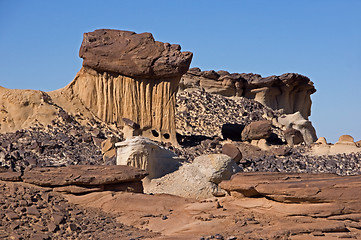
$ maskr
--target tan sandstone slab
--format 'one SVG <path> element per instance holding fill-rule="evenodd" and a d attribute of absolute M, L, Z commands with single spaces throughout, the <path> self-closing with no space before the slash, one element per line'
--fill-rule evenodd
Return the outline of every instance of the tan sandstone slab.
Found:
<path fill-rule="evenodd" d="M 231 180 L 222 182 L 219 186 L 232 194 L 230 195 L 245 197 L 265 197 L 274 201 L 282 203 L 317 204 L 318 209 L 307 209 L 307 207 L 314 207 L 311 205 L 304 205 L 303 211 L 317 215 L 329 216 L 337 214 L 348 214 L 361 212 L 361 205 L 359 201 L 361 197 L 361 176 L 341 176 L 329 174 L 270 173 L 269 173 L 239 173 L 233 176 Z"/>

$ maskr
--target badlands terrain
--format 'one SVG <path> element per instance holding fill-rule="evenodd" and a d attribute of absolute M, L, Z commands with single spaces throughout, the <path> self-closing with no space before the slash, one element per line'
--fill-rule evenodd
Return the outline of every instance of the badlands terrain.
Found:
<path fill-rule="evenodd" d="M 316 90 L 310 78 L 297 73 L 286 73 L 279 76 L 264 77 L 251 73 L 237 73 L 189 68 L 194 54 L 182 51 L 179 45 L 155 41 L 152 34 L 103 29 L 85 33 L 79 54 L 83 61 L 83 66 L 73 80 L 64 88 L 51 92 L 0 88 L 0 239 L 273 239 L 361 239 L 361 141 L 349 135 L 340 136 L 338 143 L 330 144 L 322 136 L 318 138 L 315 130 L 308 118 L 311 114 L 311 96 Z"/>

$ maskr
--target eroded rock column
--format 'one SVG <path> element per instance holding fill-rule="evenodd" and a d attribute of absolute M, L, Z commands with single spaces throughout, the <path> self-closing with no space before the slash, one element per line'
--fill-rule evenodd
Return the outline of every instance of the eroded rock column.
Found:
<path fill-rule="evenodd" d="M 139 124 L 142 135 L 158 141 L 171 142 L 176 144 L 175 116 L 175 97 L 181 76 L 188 70 L 192 57 L 192 52 L 181 52 L 179 45 L 157 42 L 150 33 L 137 34 L 133 32 L 114 30 L 101 29 L 85 34 L 79 55 L 83 60 L 83 67 L 72 82 L 62 90 L 65 96 L 78 100 L 97 117 L 108 123 L 115 123 L 119 126 L 124 125 L 122 118 L 127 118 Z"/>

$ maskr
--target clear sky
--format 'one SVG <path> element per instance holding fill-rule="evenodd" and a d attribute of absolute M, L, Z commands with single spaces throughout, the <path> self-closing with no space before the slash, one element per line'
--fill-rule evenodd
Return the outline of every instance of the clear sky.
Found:
<path fill-rule="evenodd" d="M 10 88 L 52 90 L 64 87 L 72 80 L 81 67 L 81 60 L 78 55 L 83 33 L 102 28 L 108 28 L 141 32 L 151 32 L 157 41 L 181 44 L 183 50 L 188 50 L 194 53 L 192 67 L 199 67 L 203 70 L 226 70 L 232 72 L 252 72 L 266 76 L 294 72 L 308 76 L 315 84 L 317 91 L 312 97 L 313 102 L 311 119 L 319 137 L 324 136 L 330 142 L 335 142 L 341 134 L 351 134 L 357 141 L 361 139 L 361 0 L 250 0 L 246 1 L 194 0 L 146 0 L 142 1 L 130 0 L 106 1 L 80 0 L 42 1 L 0 0 L 0 86 Z"/>

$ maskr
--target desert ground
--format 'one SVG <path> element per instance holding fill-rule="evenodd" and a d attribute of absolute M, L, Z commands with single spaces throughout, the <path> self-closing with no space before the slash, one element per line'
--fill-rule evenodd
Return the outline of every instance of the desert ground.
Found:
<path fill-rule="evenodd" d="M 50 92 L 0 88 L 0 239 L 222 239 L 226 240 L 245 239 L 361 239 L 361 140 L 345 134 L 334 144 L 328 143 L 326 138 L 318 135 L 309 118 L 312 104 L 311 95 L 316 92 L 313 82 L 306 76 L 296 73 L 287 73 L 265 77 L 255 73 L 238 73 L 190 68 L 193 53 L 181 51 L 181 45 L 157 42 L 150 33 L 137 33 L 119 30 L 99 29 L 85 34 L 79 54 L 83 61 L 82 69 L 66 87 Z"/>

